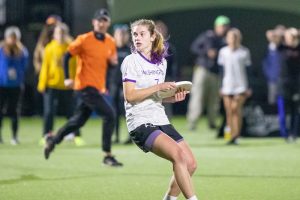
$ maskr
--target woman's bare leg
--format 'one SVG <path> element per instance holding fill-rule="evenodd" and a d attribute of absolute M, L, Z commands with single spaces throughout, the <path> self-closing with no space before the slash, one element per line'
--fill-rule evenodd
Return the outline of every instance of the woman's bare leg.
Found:
<path fill-rule="evenodd" d="M 187 161 L 187 168 L 190 175 L 191 177 L 195 171 L 197 167 L 197 163 L 195 158 L 189 146 L 185 141 L 182 141 L 178 143 L 178 144 L 183 151 L 185 155 L 185 157 Z M 170 184 L 169 188 L 167 192 L 167 195 L 172 196 L 178 197 L 181 192 L 181 191 L 177 183 L 174 174 L 171 178 Z"/>
<path fill-rule="evenodd" d="M 242 123 L 242 108 L 246 98 L 242 95 L 237 95 L 239 96 L 234 97 L 232 104 L 232 122 L 234 131 L 232 132 L 233 136 L 233 138 L 236 138 L 240 136 L 240 134 Z"/>
<path fill-rule="evenodd" d="M 230 129 L 231 132 L 232 130 L 232 109 L 231 111 L 232 98 L 228 96 L 224 96 L 223 99 L 225 109 L 226 115 L 226 124 Z"/>
<path fill-rule="evenodd" d="M 187 199 L 194 196 L 195 194 L 192 183 L 190 174 L 189 173 L 187 166 L 187 160 L 185 157 L 185 153 L 179 145 L 171 138 L 167 135 L 163 133 L 162 132 L 155 140 L 152 147 L 152 152 L 155 154 L 172 162 L 173 166 L 174 175 L 178 185 L 183 194 Z"/>

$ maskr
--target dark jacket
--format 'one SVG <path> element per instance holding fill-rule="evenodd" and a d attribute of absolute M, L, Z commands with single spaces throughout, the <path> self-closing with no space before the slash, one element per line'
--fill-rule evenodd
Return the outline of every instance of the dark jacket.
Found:
<path fill-rule="evenodd" d="M 282 65 L 282 52 L 276 47 L 271 48 L 269 45 L 265 58 L 264 56 L 263 65 L 263 70 L 264 74 L 267 79 L 268 82 L 274 83 L 278 83 Z"/>
<path fill-rule="evenodd" d="M 282 45 L 280 48 L 283 54 L 283 66 L 280 75 L 280 86 L 281 92 L 285 97 L 290 98 L 295 94 L 300 94 L 300 44 L 296 47 L 291 47 Z"/>
<path fill-rule="evenodd" d="M 196 65 L 200 65 L 198 66 L 204 67 L 211 72 L 217 74 L 219 74 L 220 67 L 217 63 L 217 60 L 218 54 L 215 59 L 210 59 L 207 54 L 208 50 L 210 49 L 214 49 L 218 52 L 222 47 L 226 45 L 225 39 L 226 38 L 217 36 L 213 30 L 209 30 L 199 35 L 193 42 L 191 46 L 191 52 L 197 56 L 196 61 Z"/>

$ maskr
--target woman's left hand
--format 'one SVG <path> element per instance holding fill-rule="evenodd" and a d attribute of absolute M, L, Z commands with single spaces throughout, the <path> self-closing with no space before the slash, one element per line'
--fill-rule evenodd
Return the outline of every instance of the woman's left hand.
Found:
<path fill-rule="evenodd" d="M 185 91 L 177 91 L 179 92 L 175 93 L 174 100 L 175 102 L 179 102 L 185 100 L 186 96 L 189 92 Z"/>
<path fill-rule="evenodd" d="M 174 94 L 176 95 L 171 97 L 165 98 L 164 97 L 163 102 L 166 103 L 174 103 L 179 102 L 185 100 L 186 96 L 186 95 L 190 93 L 189 91 L 178 91 Z"/>

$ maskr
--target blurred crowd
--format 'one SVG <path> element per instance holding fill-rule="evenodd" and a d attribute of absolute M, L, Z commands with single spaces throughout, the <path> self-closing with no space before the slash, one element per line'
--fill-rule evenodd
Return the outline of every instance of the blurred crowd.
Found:
<path fill-rule="evenodd" d="M 187 118 L 190 130 L 195 130 L 198 119 L 205 109 L 207 112 L 209 127 L 213 129 L 216 128 L 216 116 L 218 116 L 220 103 L 220 97 L 223 102 L 221 104 L 222 108 L 223 122 L 219 130 L 219 136 L 224 135 L 227 139 L 229 144 L 238 144 L 237 140 L 241 134 L 243 118 L 242 109 L 245 102 L 253 93 L 249 76 L 251 76 L 251 61 L 250 50 L 242 45 L 242 31 L 235 27 L 231 27 L 230 20 L 227 16 L 220 16 L 216 18 L 214 25 L 214 30 L 209 30 L 202 33 L 195 39 L 191 46 L 191 52 L 197 56 L 193 75 L 193 86 L 190 100 L 188 106 Z M 266 31 L 266 37 L 268 44 L 264 58 L 262 62 L 262 68 L 264 76 L 268 84 L 268 103 L 272 105 L 277 104 L 280 128 L 280 134 L 289 141 L 295 141 L 296 137 L 300 130 L 300 106 L 300 55 L 299 30 L 293 27 L 286 28 L 284 25 L 278 25 L 273 29 Z M 286 124 L 286 115 L 290 113 L 290 124 Z"/>
<path fill-rule="evenodd" d="M 190 50 L 196 57 L 192 80 L 193 84 L 188 104 L 187 114 L 188 128 L 196 131 L 199 117 L 206 111 L 208 118 L 208 124 L 211 129 L 219 129 L 219 136 L 225 136 L 229 144 L 237 144 L 242 131 L 243 106 L 245 102 L 254 92 L 248 79 L 251 72 L 251 50 L 242 45 L 242 32 L 248 30 L 240 30 L 236 27 L 232 27 L 229 17 L 221 15 L 216 18 L 212 29 L 203 32 L 192 42 Z M 268 43 L 262 65 L 263 73 L 268 84 L 268 104 L 277 105 L 281 135 L 288 140 L 295 140 L 300 129 L 300 31 L 296 28 L 279 25 L 274 28 L 266 31 L 266 39 Z M 78 101 L 75 92 L 64 85 L 65 73 L 63 66 L 64 56 L 69 45 L 73 40 L 68 27 L 59 15 L 50 15 L 46 20 L 37 42 L 33 57 L 33 63 L 37 81 L 35 98 L 42 102 L 43 112 L 43 121 L 42 138 L 39 144 L 44 144 L 44 136 L 52 132 L 54 128 L 54 121 L 58 105 L 62 105 L 65 109 L 65 117 L 70 118 Z M 18 27 L 12 26 L 6 28 L 3 40 L 0 44 L 0 143 L 3 142 L 1 134 L 3 116 L 8 116 L 11 120 L 12 139 L 11 144 L 18 144 L 18 121 L 25 74 L 29 58 L 28 51 L 21 41 L 21 33 Z M 107 91 L 105 91 L 107 98 L 116 111 L 117 117 L 114 142 L 120 143 L 120 118 L 124 113 L 121 71 L 119 66 L 109 69 L 107 76 Z M 119 65 L 120 65 L 125 57 L 130 54 L 130 32 L 128 24 L 116 24 L 112 26 L 113 34 L 117 48 Z M 166 81 L 176 81 L 178 77 L 178 70 L 176 48 L 173 44 L 169 42 L 168 70 L 166 76 Z M 156 21 L 156 27 L 168 41 L 172 33 L 168 33 L 168 27 L 163 21 Z M 73 57 L 69 62 L 69 67 L 68 71 L 70 78 L 74 78 L 76 71 L 77 60 Z M 78 131 L 72 133 L 75 144 L 79 146 L 86 144 Z M 169 103 L 165 108 L 169 118 L 172 118 L 172 107 Z M 221 109 L 222 122 L 219 128 L 217 121 Z M 286 124 L 286 118 L 287 112 L 291 117 L 290 124 Z M 132 143 L 129 138 L 124 143 Z"/>

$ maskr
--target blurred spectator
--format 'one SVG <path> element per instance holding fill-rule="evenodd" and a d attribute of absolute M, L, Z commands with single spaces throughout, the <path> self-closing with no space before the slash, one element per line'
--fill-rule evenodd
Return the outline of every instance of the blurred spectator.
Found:
<path fill-rule="evenodd" d="M 20 100 L 21 92 L 24 80 L 25 69 L 27 65 L 28 61 L 28 52 L 26 48 L 21 41 L 21 33 L 18 27 L 12 26 L 6 29 L 4 35 L 4 40 L 0 44 L 0 143 L 3 142 L 1 134 L 2 120 L 5 110 L 7 115 L 11 118 L 11 122 L 12 134 L 11 144 L 15 145 L 19 143 L 18 138 L 18 124 Z"/>
<path fill-rule="evenodd" d="M 60 128 L 55 136 L 48 135 L 44 152 L 45 159 L 48 159 L 55 146 L 61 143 L 64 137 L 70 133 L 79 129 L 86 123 L 93 111 L 102 116 L 103 122 L 102 145 L 102 149 L 105 155 L 102 163 L 108 166 L 117 167 L 124 165 L 122 163 L 118 162 L 111 152 L 111 139 L 115 126 L 115 113 L 114 108 L 110 105 L 105 96 L 107 90 L 106 86 L 107 78 L 107 69 L 109 65 L 114 66 L 118 65 L 117 51 L 115 41 L 112 36 L 107 33 L 107 31 L 111 23 L 109 11 L 103 8 L 96 11 L 92 20 L 93 30 L 78 36 L 69 46 L 64 58 L 64 62 L 65 78 L 64 82 L 66 86 L 75 89 L 79 96 L 80 103 L 78 104 L 72 117 Z M 77 66 L 75 78 L 75 81 L 69 77 L 69 59 L 73 56 L 77 56 Z"/>
<path fill-rule="evenodd" d="M 162 35 L 163 36 L 165 41 L 167 41 L 168 45 L 168 56 L 166 57 L 167 63 L 167 69 L 166 74 L 165 81 L 177 81 L 178 68 L 176 54 L 176 49 L 174 45 L 169 41 L 168 42 L 169 36 L 168 28 L 167 26 L 164 22 L 159 20 L 155 22 L 156 28 Z M 165 111 L 170 121 L 173 115 L 173 104 L 168 103 L 164 103 Z"/>
<path fill-rule="evenodd" d="M 35 82 L 38 82 L 38 79 L 42 64 L 44 51 L 45 46 L 49 43 L 52 39 L 54 28 L 57 23 L 62 21 L 61 17 L 57 15 L 50 15 L 46 20 L 38 39 L 36 46 L 34 50 L 33 58 L 33 62 L 35 74 Z M 34 90 L 35 94 L 35 112 L 40 115 L 41 115 L 43 111 L 43 104 L 42 106 L 43 99 L 42 95 L 36 90 Z"/>
<path fill-rule="evenodd" d="M 266 33 L 267 40 L 269 41 L 267 52 L 265 58 L 264 56 L 263 65 L 263 71 L 268 83 L 268 103 L 271 104 L 275 104 L 278 93 L 278 84 L 280 72 L 282 65 L 282 55 L 279 49 L 279 47 L 282 43 L 283 37 L 283 31 L 279 29 L 274 29 L 276 30 L 268 30 Z"/>
<path fill-rule="evenodd" d="M 231 135 L 231 141 L 228 142 L 228 144 L 238 144 L 237 140 L 240 135 L 241 128 L 242 124 L 242 108 L 244 103 L 246 99 L 251 93 L 248 87 L 248 82 L 246 66 L 247 67 L 251 65 L 250 53 L 248 49 L 241 45 L 241 41 L 242 37 L 240 32 L 237 28 L 232 28 L 227 32 L 226 40 L 228 45 L 222 48 L 219 53 L 218 60 L 219 65 L 223 66 L 223 74 L 221 92 L 223 99 L 226 113 L 227 125 L 229 127 Z"/>
<path fill-rule="evenodd" d="M 283 65 L 283 56 L 281 51 L 283 42 L 283 36 L 286 28 L 282 25 L 277 25 L 274 30 L 268 30 L 266 33 L 266 37 L 269 42 L 268 49 L 267 53 L 263 61 L 263 71 L 268 83 L 268 103 L 273 104 L 277 101 L 278 112 L 279 118 L 280 132 L 282 136 L 286 137 L 287 135 L 286 125 L 285 118 L 286 118 L 284 106 L 284 99 L 282 95 L 278 90 L 280 75 Z"/>
<path fill-rule="evenodd" d="M 113 101 L 113 106 L 115 107 L 116 113 L 116 127 L 115 132 L 116 134 L 115 143 L 119 143 L 120 139 L 119 137 L 120 133 L 120 118 L 124 111 L 123 91 L 122 86 L 123 88 L 122 81 L 122 76 L 120 68 L 120 65 L 123 61 L 125 57 L 131 53 L 129 42 L 130 34 L 128 25 L 124 24 L 117 24 L 113 26 L 114 32 L 114 38 L 116 43 L 118 56 L 118 66 L 109 68 L 108 71 L 108 89 Z M 131 139 L 129 138 L 124 142 L 127 143 L 131 143 Z"/>
<path fill-rule="evenodd" d="M 188 109 L 187 118 L 190 131 L 195 129 L 198 118 L 202 113 L 205 106 L 207 111 L 209 127 L 212 128 L 216 128 L 216 117 L 218 113 L 219 105 L 219 96 L 218 92 L 219 84 L 219 67 L 216 61 L 217 60 L 218 52 L 221 47 L 225 46 L 225 41 L 224 37 L 230 25 L 230 19 L 227 17 L 222 15 L 217 17 L 214 23 L 214 30 L 209 30 L 205 32 L 198 36 L 191 46 L 191 51 L 197 56 L 196 64 L 193 75 L 193 85 L 190 98 L 188 105 Z"/>
<path fill-rule="evenodd" d="M 57 104 L 61 103 L 67 112 L 65 114 L 68 119 L 73 113 L 75 99 L 73 95 L 73 90 L 67 88 L 64 84 L 64 80 L 63 57 L 66 52 L 70 42 L 68 39 L 69 37 L 70 39 L 69 30 L 66 24 L 62 23 L 57 23 L 54 28 L 53 39 L 45 46 L 44 54 L 40 71 L 38 86 L 38 91 L 43 94 L 44 109 L 44 126 L 42 138 L 40 141 L 41 146 L 45 144 L 45 136 L 53 131 L 54 121 L 54 117 L 56 112 Z M 84 145 L 84 141 L 81 138 L 78 129 L 75 133 L 76 137 L 75 137 L 74 141 L 77 146 L 81 146 Z M 75 78 L 75 58 L 70 60 L 70 65 L 69 70 L 71 78 Z"/>
<path fill-rule="evenodd" d="M 56 15 L 51 15 L 46 19 L 45 24 L 41 32 L 37 43 L 34 51 L 34 55 L 33 62 L 36 74 L 40 74 L 39 73 L 41 69 L 43 56 L 45 46 L 52 40 L 53 33 L 55 26 L 58 22 L 62 22 L 62 20 L 60 16 Z"/>
<path fill-rule="evenodd" d="M 282 68 L 280 80 L 280 91 L 284 98 L 287 113 L 290 112 L 291 116 L 291 121 L 290 128 L 288 132 L 288 139 L 295 140 L 300 130 L 300 71 L 300 51 L 299 34 L 297 29 L 293 28 L 290 28 L 285 31 L 284 36 L 284 44 L 281 49 L 282 49 L 284 62 L 284 67 Z"/>

